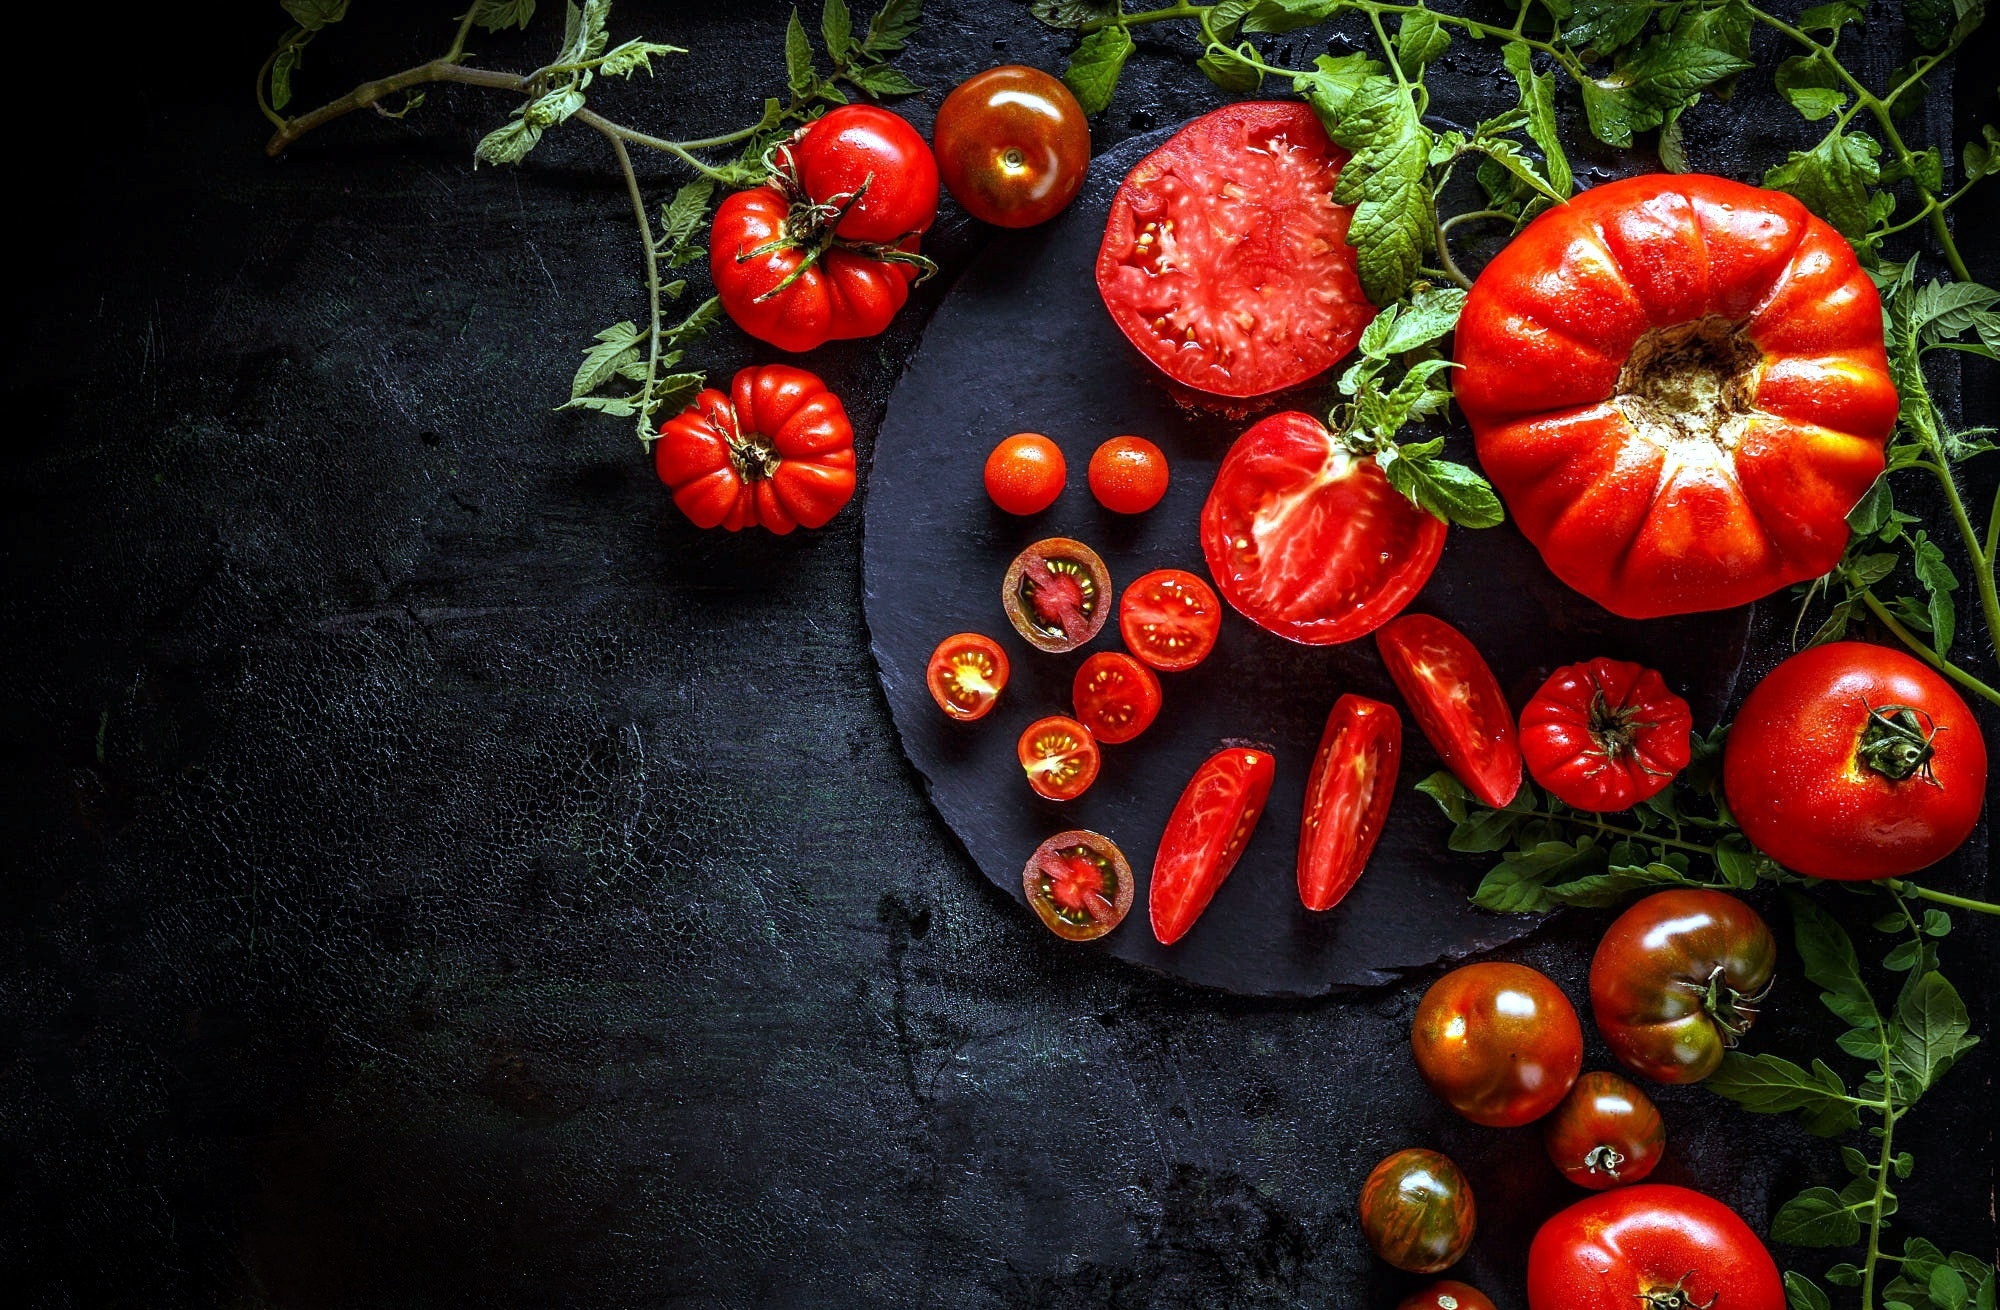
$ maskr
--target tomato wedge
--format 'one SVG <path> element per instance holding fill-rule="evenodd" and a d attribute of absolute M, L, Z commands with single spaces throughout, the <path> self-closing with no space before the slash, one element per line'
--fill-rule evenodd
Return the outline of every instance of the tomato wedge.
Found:
<path fill-rule="evenodd" d="M 1135 739 L 1155 721 L 1161 707 L 1162 695 L 1158 676 L 1131 656 L 1120 652 L 1099 652 L 1090 656 L 1079 668 L 1073 684 L 1073 699 L 1077 716 L 1098 742 L 1117 745 Z"/>
<path fill-rule="evenodd" d="M 1119 607 L 1119 631 L 1129 649 L 1145 664 L 1164 672 L 1182 672 L 1197 666 L 1212 652 L 1219 634 L 1222 609 L 1214 590 L 1198 576 L 1183 570 L 1165 569 L 1145 574 L 1124 591 Z"/>
<path fill-rule="evenodd" d="M 1047 799 L 1061 801 L 1073 800 L 1088 790 L 1098 774 L 1101 758 L 1097 743 L 1083 724 L 1072 718 L 1058 715 L 1045 717 L 1030 724 L 1019 739 L 1016 756 L 1033 791 Z"/>
<path fill-rule="evenodd" d="M 992 640 L 980 634 L 967 632 L 947 637 L 933 652 L 927 667 L 927 687 L 944 714 L 959 721 L 974 721 L 986 715 L 994 707 L 1009 678 L 1010 666 L 1004 651 Z"/>
<path fill-rule="evenodd" d="M 1169 946 L 1186 934 L 1211 901 L 1247 845 L 1267 799 L 1275 774 L 1275 758 L 1262 748 L 1227 745 L 1201 764 L 1181 795 L 1163 833 L 1156 858 L 1149 895 L 1151 920 L 1156 939 Z"/>
<path fill-rule="evenodd" d="M 1325 911 L 1337 904 L 1360 877 L 1381 833 L 1392 802 L 1401 754 L 1402 726 L 1394 707 L 1351 693 L 1338 698 L 1328 717 L 1307 784 L 1299 844 L 1297 876 L 1301 901 L 1308 910 Z"/>
<path fill-rule="evenodd" d="M 1113 201 L 1096 267 L 1098 289 L 1115 322 L 1139 351 L 1178 383 L 1231 398 L 1262 395 L 1307 381 L 1350 351 L 1375 313 L 1357 277 L 1357 255 L 1346 239 L 1353 211 L 1330 198 L 1347 152 L 1334 144 L 1311 108 L 1298 102 L 1247 102 L 1225 106 L 1194 121 L 1132 168 Z"/>
<path fill-rule="evenodd" d="M 1262 420 L 1243 434 L 1224 459 L 1201 513 L 1201 538 L 1208 568 L 1225 599 L 1247 618 L 1279 636 L 1305 644 L 1335 644 L 1367 635 L 1401 611 L 1432 575 L 1444 546 L 1446 524 L 1397 492 L 1374 459 L 1353 454 L 1315 418 L 1288 411 Z"/>
<path fill-rule="evenodd" d="M 1406 614 L 1376 632 L 1376 643 L 1384 663 L 1424 734 L 1447 768 L 1484 804 L 1503 809 L 1517 795 L 1522 781 L 1523 765 L 1514 719 L 1496 677 L 1470 641 L 1454 627 L 1430 615 Z"/>
<path fill-rule="evenodd" d="M 1134 897 L 1133 871 L 1121 850 L 1109 838 L 1089 830 L 1070 830 L 1043 841 L 1024 867 L 1023 880 L 1026 898 L 1047 927 L 1058 936 L 1075 941 L 1090 940 L 1107 934 L 1125 918 Z"/>

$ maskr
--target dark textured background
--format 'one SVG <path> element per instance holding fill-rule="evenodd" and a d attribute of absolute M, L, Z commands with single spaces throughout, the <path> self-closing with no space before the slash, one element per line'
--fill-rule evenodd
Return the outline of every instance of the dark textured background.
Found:
<path fill-rule="evenodd" d="M 1499 1303 L 1517 1310 L 1520 1243 L 1557 1198 L 1533 1132 L 1473 1129 L 1423 1093 L 1403 1042 L 1423 980 L 1313 1005 L 1229 1000 L 1062 946 L 971 869 L 896 749 L 859 614 L 859 512 L 789 540 L 699 534 L 679 519 L 619 424 L 550 412 L 591 332 L 640 309 L 629 214 L 599 138 L 558 132 L 523 170 L 470 170 L 470 144 L 507 109 L 491 93 L 444 89 L 406 123 L 355 116 L 270 163 L 248 77 L 283 21 L 261 5 L 240 22 L 76 14 L 66 30 L 19 43 L 14 211 L 36 225 L 9 272 L 0 720 L 6 789 L 0 885 L 0 1282 L 24 1304 L 50 1306 L 1388 1305 L 1413 1283 L 1369 1259 L 1354 1226 L 1353 1191 L 1387 1149 L 1431 1143 L 1468 1166 L 1490 1219 L 1474 1258 Z M 612 115 L 688 137 L 731 127 L 780 80 L 780 4 L 621 4 L 613 22 L 698 52 L 600 100 Z M 1920 1168 L 1904 1194 L 1907 1229 L 1992 1253 L 1994 1057 L 1982 1046 L 1904 1127 Z M 1673 1142 L 1662 1176 L 1709 1187 L 1762 1226 L 1775 1199 L 1839 1174 L 1834 1149 L 1689 1089 L 1662 1093 Z M 902 108 L 921 126 L 956 79 L 1003 58 L 1057 67 L 1066 44 L 1010 4 L 936 1 L 904 65 L 931 90 Z M 306 102 L 441 49 L 453 6 L 366 4 L 313 48 L 299 87 Z M 883 337 L 813 356 L 870 431 L 925 316 L 982 236 L 951 213 L 932 244 L 947 271 Z M 1183 36 L 1147 32 L 1099 147 L 1216 104 Z M 1696 161 L 1754 178 L 1772 106 L 1754 87 L 1733 106 L 1703 105 L 1687 130 Z M 1510 951 L 1581 995 L 1588 950 L 1606 915 L 1572 914 Z M 1987 1032 L 1996 933 L 1961 916 L 1945 957 Z M 1809 990 L 1787 976 L 1756 1046 L 1823 1050 Z M 494 67 L 535 63 L 550 36 L 480 40 Z M 1470 89 L 1491 83 L 1491 51 L 1463 44 L 1449 57 Z M 756 357 L 728 331 L 701 349 L 718 372 Z M 1968 889 L 1987 876 L 1977 854 L 1945 877 Z M 1766 619 L 1759 669 L 1776 657 L 1782 624 Z"/>

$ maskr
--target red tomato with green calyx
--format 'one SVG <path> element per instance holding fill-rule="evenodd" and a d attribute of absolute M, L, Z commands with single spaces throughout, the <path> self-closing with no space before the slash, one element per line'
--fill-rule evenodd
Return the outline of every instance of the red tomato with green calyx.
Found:
<path fill-rule="evenodd" d="M 934 651 L 925 670 L 927 686 L 939 708 L 951 719 L 970 722 L 980 719 L 992 710 L 1007 682 L 1011 666 L 999 644 L 979 633 L 960 633 L 946 638 Z"/>
<path fill-rule="evenodd" d="M 1520 749 L 1531 777 L 1557 799 L 1574 808 L 1595 812 L 1622 811 L 1664 790 L 1691 759 L 1691 711 L 1687 702 L 1667 689 L 1660 673 L 1637 664 L 1601 658 L 1560 669 L 1545 682 L 1523 711 L 1519 732 Z"/>
<path fill-rule="evenodd" d="M 1846 240 L 1789 195 L 1703 175 L 1658 174 L 1607 183 L 1548 210 L 1485 267 L 1467 299 L 1455 333 L 1455 396 L 1475 435 L 1480 463 L 1522 530 L 1560 580 L 1617 614 L 1640 618 L 1737 606 L 1832 569 L 1849 539 L 1846 516 L 1884 467 L 1884 445 L 1899 408 L 1885 353 L 1880 298 Z"/>
<path fill-rule="evenodd" d="M 1592 1009 L 1598 1027 L 1614 1055 L 1631 1070 L 1658 1082 L 1696 1083 L 1715 1071 L 1724 1055 L 1753 1025 L 1776 968 L 1776 943 L 1760 915 L 1736 897 L 1707 889 L 1672 889 L 1651 895 L 1630 906 L 1608 929 L 1593 958 L 1590 975 Z"/>
<path fill-rule="evenodd" d="M 1097 287 L 1112 317 L 1134 346 L 1173 380 L 1201 391 L 1232 397 L 1259 396 L 1307 381 L 1350 351 L 1375 312 L 1358 281 L 1355 250 L 1346 242 L 1353 210 L 1331 200 L 1347 152 L 1332 143 L 1312 108 L 1297 102 L 1247 102 L 1225 106 L 1194 121 L 1133 167 L 1114 198 L 1096 266 Z"/>
<path fill-rule="evenodd" d="M 1400 718 L 1392 706 L 1350 693 L 1338 698 L 1328 717 L 1307 784 L 1299 844 L 1297 873 L 1301 902 L 1310 911 L 1333 909 L 1359 879 L 1379 838 L 1392 803 L 1400 761 L 1402 732 Z"/>
<path fill-rule="evenodd" d="M 1354 453 L 1319 421 L 1304 413 L 1286 412 L 1264 419 L 1243 434 L 1225 457 L 1202 510 L 1201 537 L 1208 569 L 1228 603 L 1253 622 L 1282 637 L 1305 644 L 1336 644 L 1367 635 L 1401 611 L 1429 579 L 1442 552 L 1447 526 L 1396 490 L 1373 457 Z"/>
<path fill-rule="evenodd" d="M 1023 869 L 1024 894 L 1046 926 L 1058 936 L 1075 941 L 1091 940 L 1111 932 L 1128 913 L 1134 894 L 1132 870 L 1121 850 L 1109 838 L 1089 830 L 1073 830 L 1057 834 L 1040 844 Z"/>
<path fill-rule="evenodd" d="M 744 368 L 735 375 L 729 393 L 704 389 L 687 409 L 664 422 L 654 446 L 655 470 L 684 514 L 699 527 L 738 530 L 757 525 L 782 536 L 799 526 L 817 528 L 825 525 L 851 499 L 857 481 L 851 424 L 839 399 L 813 373 L 783 365 Z"/>
<path fill-rule="evenodd" d="M 1426 737 L 1448 769 L 1483 803 L 1496 809 L 1506 807 L 1519 792 L 1523 767 L 1513 715 L 1491 669 L 1463 633 L 1430 615 L 1405 614 L 1377 631 L 1376 640 L 1383 662 Z"/>
<path fill-rule="evenodd" d="M 1421 1000 L 1412 1027 L 1411 1046 L 1420 1073 L 1436 1095 L 1464 1117 L 1487 1127 L 1516 1127 L 1543 1117 L 1565 1097 L 1577 1078 L 1582 1062 L 1582 1031 L 1573 1006 L 1552 979 L 1529 967 L 1506 962 L 1486 961 L 1462 966 L 1437 979 Z"/>
<path fill-rule="evenodd" d="M 1436 1273 L 1458 1262 L 1470 1244 L 1476 1228 L 1476 1209 L 1470 1184 L 1454 1162 L 1442 1154 L 1429 1150 L 1409 1149 L 1394 1153 L 1379 1163 L 1363 1183 L 1358 1208 L 1364 1232 L 1377 1255 L 1399 1269 L 1422 1274 Z"/>
<path fill-rule="evenodd" d="M 1107 651 L 1094 653 L 1080 666 L 1073 682 L 1073 701 L 1078 719 L 1085 724 L 1095 739 L 1104 744 L 1121 744 L 1137 738 L 1155 721 L 1161 708 L 1162 692 L 1158 676 L 1128 654 Z"/>
<path fill-rule="evenodd" d="M 1220 632 L 1221 605 L 1213 590 L 1196 575 L 1176 568 L 1148 572 L 1126 588 L 1119 605 L 1119 631 L 1128 648 L 1144 663 L 1162 672 L 1184 672 L 1198 665 L 1212 652 Z"/>
<path fill-rule="evenodd" d="M 1546 1220 L 1533 1239 L 1528 1259 L 1528 1303 L 1531 1310 L 1701 1310 L 1786 1310 L 1787 1300 L 1778 1270 L 1761 1241 L 1733 1210 L 1711 1197 L 1682 1187 L 1643 1183 L 1587 1198 Z"/>
<path fill-rule="evenodd" d="M 1149 912 L 1155 936 L 1164 945 L 1171 945 L 1185 935 L 1212 900 L 1247 846 L 1268 797 L 1275 773 L 1275 758 L 1262 748 L 1226 745 L 1200 766 L 1178 800 L 1160 841 L 1149 892 Z"/>
<path fill-rule="evenodd" d="M 1988 757 L 1977 720 L 1961 697 L 1939 674 L 1903 651 L 1864 643 L 1840 642 L 1810 648 L 1781 663 L 1752 691 L 1732 725 L 1725 745 L 1723 783 L 1730 810 L 1752 843 L 1788 868 L 1818 878 L 1857 880 L 1906 875 L 1931 865 L 1962 845 L 1976 827 L 1985 795 Z"/>
<path fill-rule="evenodd" d="M 972 76 L 952 91 L 939 108 L 932 139 L 942 181 L 971 216 L 1002 227 L 1017 228 L 1043 223 L 1066 207 L 1080 189 L 1090 163 L 1091 143 L 1087 120 L 1079 103 L 1063 83 L 1044 71 L 1018 65 L 1003 65 Z"/>
<path fill-rule="evenodd" d="M 1665 1127 L 1659 1111 L 1641 1089 L 1625 1079 L 1608 1072 L 1594 1071 L 1582 1074 L 1565 1099 L 1545 1121 L 1544 1144 L 1553 1164 L 1572 1182 L 1594 1191 L 1640 1182 L 1656 1168 L 1665 1146 Z"/>

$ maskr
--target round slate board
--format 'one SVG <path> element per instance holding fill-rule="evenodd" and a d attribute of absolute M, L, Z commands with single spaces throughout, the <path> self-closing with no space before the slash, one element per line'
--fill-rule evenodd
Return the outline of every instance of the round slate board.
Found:
<path fill-rule="evenodd" d="M 1063 828 L 1095 828 L 1120 843 L 1141 885 L 1130 916 L 1092 948 L 1205 985 L 1251 995 L 1306 996 L 1392 981 L 1398 972 L 1480 952 L 1532 930 L 1536 917 L 1487 915 L 1466 900 L 1481 866 L 1445 849 L 1449 824 L 1412 785 L 1439 765 L 1408 714 L 1397 801 L 1366 875 L 1335 910 L 1315 916 L 1296 897 L 1295 849 L 1306 778 L 1328 709 L 1351 690 L 1402 706 L 1370 640 L 1317 649 L 1285 642 L 1228 611 L 1215 653 L 1193 672 L 1163 675 L 1166 702 L 1157 724 L 1133 743 L 1105 748 L 1101 777 L 1082 799 L 1064 806 L 1034 796 L 1014 760 L 1018 733 L 1041 715 L 1069 712 L 1073 673 L 1091 650 L 1120 648 L 1115 616 L 1092 644 L 1061 657 L 1037 652 L 1016 634 L 1000 609 L 1001 576 L 1017 551 L 1044 536 L 1070 536 L 1095 546 L 1108 562 L 1115 590 L 1153 568 L 1182 567 L 1206 576 L 1196 523 L 1221 457 L 1254 417 L 1288 407 L 1324 413 L 1327 381 L 1226 413 L 1186 407 L 1120 333 L 1098 300 L 1092 266 L 1116 185 L 1171 129 L 1127 142 L 1094 160 L 1085 190 L 1060 218 L 1038 229 L 999 234 L 948 294 L 891 397 L 868 474 L 863 561 L 866 622 L 896 726 L 938 809 L 987 878 L 1020 899 L 1022 865 L 1040 841 Z M 1749 622 L 1747 609 L 1639 624 L 1616 618 L 1560 585 L 1512 525 L 1481 532 L 1453 529 L 1436 575 L 1412 605 L 1461 627 L 1489 659 L 1516 710 L 1556 666 L 1602 654 L 1653 664 L 1694 704 L 1698 724 L 1712 723 L 1728 700 Z M 1168 814 L 1195 768 L 1224 738 L 1271 744 L 1278 778 L 1251 845 L 1198 924 L 1171 949 L 1151 935 L 1145 885 Z M 937 641 L 962 630 L 985 632 L 1007 648 L 1014 673 L 996 711 L 974 725 L 949 721 L 928 697 L 923 670 Z M 1063 448 L 1071 472 L 1064 496 L 1048 511 L 1024 520 L 999 512 L 983 494 L 982 460 L 998 439 L 1017 431 L 1045 432 Z M 1099 442 L 1128 431 L 1157 441 L 1171 461 L 1171 487 L 1160 507 L 1135 519 L 1109 514 L 1089 495 L 1083 470 Z M 1469 460 L 1469 437 L 1456 435 L 1454 457 Z"/>

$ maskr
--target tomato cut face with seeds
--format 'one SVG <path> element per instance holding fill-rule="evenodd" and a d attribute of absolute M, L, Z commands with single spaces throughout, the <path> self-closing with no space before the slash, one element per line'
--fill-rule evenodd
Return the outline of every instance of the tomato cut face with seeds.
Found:
<path fill-rule="evenodd" d="M 1139 350 L 1173 379 L 1198 390 L 1234 398 L 1262 395 L 1304 382 L 1349 352 L 1375 313 L 1360 284 L 1348 232 L 1353 210 L 1330 199 L 1348 153 L 1331 141 L 1312 108 L 1298 102 L 1245 102 L 1224 107 L 1195 120 L 1137 164 L 1114 198 L 1095 270 L 1099 291 L 1116 324 Z"/>
<path fill-rule="evenodd" d="M 1144 663 L 1163 672 L 1183 672 L 1201 663 L 1213 649 L 1220 631 L 1221 605 L 1213 589 L 1200 578 L 1184 570 L 1168 569 L 1145 574 L 1126 590 L 1120 603 L 1120 633 L 1129 649 Z"/>
<path fill-rule="evenodd" d="M 951 718 L 962 721 L 975 721 L 988 713 L 996 703 L 1009 677 L 1009 662 L 1003 650 L 989 638 L 977 633 L 959 633 L 945 639 L 934 651 L 927 668 L 927 686 L 940 709 Z"/>
<path fill-rule="evenodd" d="M 1067 538 L 1049 538 L 1034 544 L 1015 558 L 1003 579 L 1002 605 L 1017 631 L 1040 650 L 1059 654 L 1083 645 L 1097 635 L 1106 620 L 1112 598 L 1110 573 L 1097 553 L 1081 543 Z"/>
<path fill-rule="evenodd" d="M 1030 787 L 1039 795 L 1049 800 L 1066 801 L 1080 797 L 1093 783 L 1099 770 L 1100 756 L 1098 745 L 1084 725 L 1071 717 L 1057 715 L 1037 720 L 1024 731 L 1017 745 L 1017 758 L 1025 773 Z"/>
<path fill-rule="evenodd" d="M 1495 675 L 1471 642 L 1455 628 L 1431 615 L 1405 614 L 1378 631 L 1375 636 L 1382 660 L 1424 733 L 1448 769 L 1483 803 L 1497 809 L 1506 807 L 1520 790 L 1523 766 L 1514 719 Z"/>
<path fill-rule="evenodd" d="M 1384 827 L 1393 799 L 1401 755 L 1402 723 L 1393 707 L 1356 694 L 1341 695 L 1329 715 L 1307 784 L 1296 868 L 1301 901 L 1308 910 L 1325 911 L 1338 904 L 1361 876 Z"/>
<path fill-rule="evenodd" d="M 1024 890 L 1030 905 L 1051 931 L 1068 940 L 1089 940 L 1106 935 L 1122 921 L 1132 905 L 1134 889 L 1131 867 L 1119 847 L 1107 837 L 1089 830 L 1072 830 L 1055 835 L 1041 844 L 1026 864 L 1023 875 Z"/>
<path fill-rule="evenodd" d="M 1269 794 L 1275 775 L 1275 758 L 1263 749 L 1241 745 L 1227 746 L 1204 761 L 1181 794 L 1159 843 L 1149 892 L 1150 916 L 1157 940 L 1169 946 L 1184 936 L 1210 903 L 1248 845 Z"/>
<path fill-rule="evenodd" d="M 1073 700 L 1077 716 L 1100 743 L 1119 744 L 1133 740 L 1151 725 L 1161 709 L 1162 694 L 1159 679 L 1152 671 L 1126 653 L 1106 651 L 1093 654 L 1079 668 L 1073 684 Z"/>

